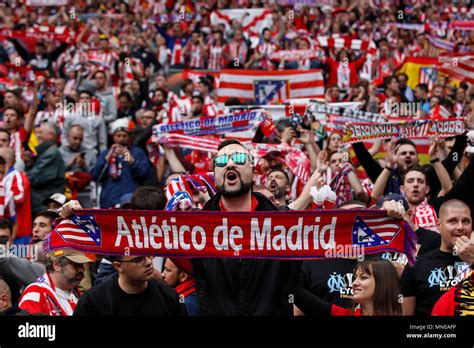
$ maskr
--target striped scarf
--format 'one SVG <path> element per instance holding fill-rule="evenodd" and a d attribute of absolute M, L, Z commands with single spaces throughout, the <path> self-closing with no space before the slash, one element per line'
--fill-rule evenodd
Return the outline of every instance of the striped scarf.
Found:
<path fill-rule="evenodd" d="M 428 204 L 426 197 L 425 200 L 416 207 L 415 214 L 415 219 L 414 221 L 417 226 L 420 227 L 439 232 L 437 224 L 437 217 L 436 212 L 432 206 Z"/>
<path fill-rule="evenodd" d="M 350 172 L 353 172 L 353 169 L 350 164 L 346 163 L 336 174 L 332 179 L 330 170 L 328 170 L 327 179 L 330 184 L 331 189 L 336 193 L 336 197 L 335 206 L 338 206 L 343 203 L 349 201 L 353 199 L 353 192 L 350 186 L 349 181 L 347 177 Z"/>

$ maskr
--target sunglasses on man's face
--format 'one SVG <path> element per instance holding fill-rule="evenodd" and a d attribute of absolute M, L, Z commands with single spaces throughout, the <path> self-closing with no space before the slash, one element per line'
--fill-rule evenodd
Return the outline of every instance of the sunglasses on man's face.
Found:
<path fill-rule="evenodd" d="M 214 165 L 217 167 L 222 167 L 226 166 L 230 158 L 233 162 L 238 165 L 242 165 L 246 163 L 246 162 L 249 158 L 248 154 L 244 153 L 235 152 L 235 153 L 228 155 L 230 154 L 225 154 L 218 156 L 217 155 L 214 159 Z"/>

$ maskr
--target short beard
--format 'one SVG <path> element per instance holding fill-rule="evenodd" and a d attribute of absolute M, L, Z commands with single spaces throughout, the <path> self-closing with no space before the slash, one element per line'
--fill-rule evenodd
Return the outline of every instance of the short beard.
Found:
<path fill-rule="evenodd" d="M 227 191 L 225 188 L 225 180 L 222 185 L 218 186 L 219 191 L 223 197 L 230 198 L 235 198 L 243 196 L 248 193 L 251 189 L 252 185 L 252 183 L 244 183 L 241 179 L 240 182 L 240 186 L 238 190 L 236 191 Z"/>
<path fill-rule="evenodd" d="M 286 190 L 283 188 L 278 187 L 277 191 L 276 191 L 272 194 L 274 194 L 275 199 L 286 198 Z"/>

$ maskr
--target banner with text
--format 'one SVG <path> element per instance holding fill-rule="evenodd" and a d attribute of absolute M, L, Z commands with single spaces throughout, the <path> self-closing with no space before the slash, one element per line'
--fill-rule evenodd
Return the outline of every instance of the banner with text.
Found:
<path fill-rule="evenodd" d="M 157 142 L 163 137 L 169 134 L 181 134 L 189 136 L 196 136 L 222 134 L 236 132 L 250 129 L 258 126 L 259 123 L 264 120 L 262 111 L 251 110 L 251 111 L 205 118 L 200 118 L 170 123 L 164 123 L 153 126 L 152 136 L 153 142 Z"/>
<path fill-rule="evenodd" d="M 204 211 L 178 212 L 116 210 L 82 210 L 59 223 L 45 241 L 45 248 L 49 251 L 66 247 L 97 254 L 176 256 L 189 257 L 270 258 L 315 259 L 329 257 L 342 257 L 341 252 L 353 253 L 355 249 L 367 254 L 389 251 L 405 253 L 412 262 L 416 237 L 407 222 L 387 217 L 384 210 L 332 210 L 285 212 L 210 212 Z"/>
<path fill-rule="evenodd" d="M 350 124 L 348 132 L 343 134 L 343 143 L 354 143 L 377 138 L 381 139 L 400 138 L 417 138 L 440 137 L 448 137 L 457 135 L 465 132 L 465 124 L 463 120 L 457 119 L 448 119 L 444 120 L 419 120 L 403 122 L 391 122 L 378 124 L 366 123 L 356 123 Z"/>

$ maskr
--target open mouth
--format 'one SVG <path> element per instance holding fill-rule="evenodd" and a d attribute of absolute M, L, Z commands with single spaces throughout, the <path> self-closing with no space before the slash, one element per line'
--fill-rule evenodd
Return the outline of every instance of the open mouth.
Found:
<path fill-rule="evenodd" d="M 228 171 L 230 172 L 227 172 L 225 177 L 228 184 L 232 185 L 236 183 L 238 178 L 238 177 L 237 173 L 233 171 Z"/>
<path fill-rule="evenodd" d="M 270 184 L 270 191 L 274 191 L 274 190 L 278 189 L 278 186 L 276 182 L 272 181 Z"/>

